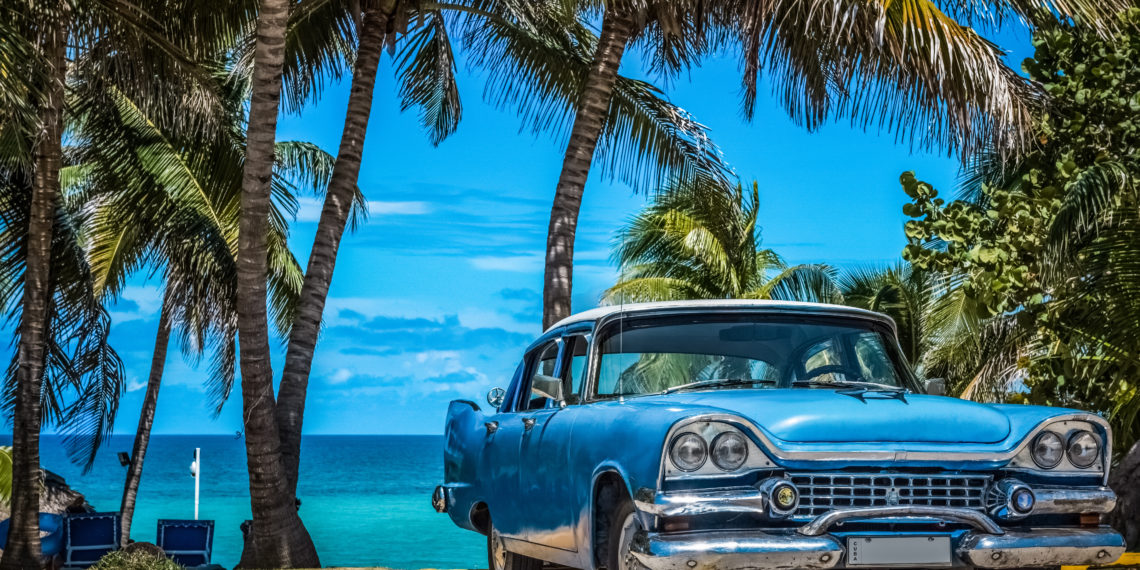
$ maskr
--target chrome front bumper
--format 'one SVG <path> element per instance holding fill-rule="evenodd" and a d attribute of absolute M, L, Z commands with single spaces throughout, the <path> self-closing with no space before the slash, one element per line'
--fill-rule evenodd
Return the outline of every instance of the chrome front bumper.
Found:
<path fill-rule="evenodd" d="M 703 530 L 663 533 L 641 532 L 632 545 L 633 554 L 650 570 L 732 570 L 748 568 L 846 568 L 846 540 L 857 533 L 831 531 L 849 521 L 921 522 L 953 523 L 970 529 L 931 534 L 951 535 L 953 565 L 995 569 L 1071 565 L 1104 565 L 1116 560 L 1126 551 L 1123 537 L 1108 527 L 1029 528 L 1005 529 L 986 513 L 975 509 L 925 506 L 893 506 L 839 509 L 824 513 L 798 528 L 755 530 Z M 655 529 L 659 518 L 686 518 L 712 514 L 747 514 L 763 516 L 769 512 L 769 498 L 753 488 L 703 492 L 663 493 L 641 488 L 633 498 L 645 528 Z M 1041 488 L 1036 490 L 1038 501 L 1031 514 L 1082 513 L 1103 513 L 1111 510 L 1117 498 L 1108 488 L 1075 489 Z"/>
<path fill-rule="evenodd" d="M 830 535 L 806 536 L 794 531 L 779 534 L 754 531 L 698 531 L 694 532 L 663 534 L 642 532 L 634 540 L 631 549 L 640 562 L 651 570 L 734 570 L 750 568 L 781 569 L 801 568 L 808 569 L 846 568 L 844 538 Z M 993 535 L 969 530 L 953 543 L 955 565 L 997 569 L 1043 567 L 1101 565 L 1113 562 L 1125 552 L 1122 536 L 1108 528 L 1079 528 L 1065 529 L 1047 528 Z"/>

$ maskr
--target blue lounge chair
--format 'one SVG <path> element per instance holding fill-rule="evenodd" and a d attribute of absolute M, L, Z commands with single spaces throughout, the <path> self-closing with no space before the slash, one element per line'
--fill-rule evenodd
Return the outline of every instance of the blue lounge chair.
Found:
<path fill-rule="evenodd" d="M 163 519 L 158 521 L 157 528 L 157 545 L 163 549 L 168 556 L 181 565 L 189 568 L 210 565 L 214 524 L 214 520 L 173 520 Z"/>
<path fill-rule="evenodd" d="M 121 533 L 119 513 L 83 513 L 81 514 L 69 514 L 64 519 L 65 553 L 64 568 L 89 568 L 106 554 L 119 548 Z"/>

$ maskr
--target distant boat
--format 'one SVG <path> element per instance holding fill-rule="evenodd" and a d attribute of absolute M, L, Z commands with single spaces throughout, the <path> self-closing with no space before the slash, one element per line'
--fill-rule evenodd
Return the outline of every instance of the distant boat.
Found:
<path fill-rule="evenodd" d="M 41 512 L 39 516 L 39 526 L 42 533 L 47 533 L 40 538 L 43 557 L 51 557 L 61 552 L 63 547 L 63 518 L 59 515 Z M 10 519 L 0 520 L 0 543 L 6 547 L 10 523 Z"/>

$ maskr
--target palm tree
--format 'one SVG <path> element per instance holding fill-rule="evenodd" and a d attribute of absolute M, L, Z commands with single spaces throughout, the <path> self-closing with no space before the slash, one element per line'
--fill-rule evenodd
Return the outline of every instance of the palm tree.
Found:
<path fill-rule="evenodd" d="M 244 126 L 241 122 L 242 86 L 222 81 L 217 89 L 233 92 L 224 98 L 235 126 L 226 132 L 170 133 L 159 128 L 160 118 L 147 115 L 143 109 L 116 90 L 102 96 L 87 93 L 76 135 L 82 143 L 77 174 L 68 177 L 94 212 L 84 229 L 97 287 L 108 295 L 117 295 L 130 272 L 143 266 L 162 267 L 166 283 L 150 372 L 123 493 L 121 511 L 122 544 L 128 543 L 138 487 L 154 417 L 172 328 L 180 332 L 183 346 L 197 359 L 208 345 L 216 352 L 208 382 L 218 412 L 233 387 L 236 356 L 235 262 L 232 247 L 236 240 Z M 333 158 L 313 145 L 295 142 L 277 143 L 277 166 L 269 240 L 269 299 L 279 334 L 287 336 L 302 278 L 301 270 L 287 246 L 285 220 L 295 209 L 295 182 L 322 192 L 330 174 Z M 103 85 L 77 86 L 100 90 Z"/>
<path fill-rule="evenodd" d="M 95 290 L 79 232 L 85 213 L 81 202 L 63 199 L 54 204 L 47 287 L 41 334 L 44 339 L 36 399 L 34 425 L 15 423 L 19 427 L 35 430 L 35 434 L 13 433 L 12 536 L 4 555 L 16 557 L 25 547 L 38 565 L 39 553 L 38 503 L 42 477 L 38 457 L 38 434 L 41 424 L 54 425 L 64 436 L 63 442 L 72 460 L 89 469 L 96 453 L 113 425 L 124 383 L 123 365 L 109 344 L 110 318 Z M 0 257 L 0 305 L 11 318 L 28 318 L 20 312 L 27 286 L 21 278 L 29 264 L 30 241 L 27 231 L 32 197 L 30 177 L 25 169 L 0 167 Z M 9 367 L 3 400 L 4 410 L 16 416 L 27 408 L 15 380 L 24 354 L 16 353 Z M 16 516 L 20 509 L 32 509 L 32 536 L 19 534 L 26 515 Z M 35 468 L 24 473 L 21 458 L 27 455 L 35 456 Z M 19 443 L 29 447 L 22 452 Z"/>
<path fill-rule="evenodd" d="M 787 265 L 773 250 L 760 248 L 760 229 L 758 225 L 758 191 L 755 182 L 747 195 L 740 184 L 733 189 L 725 189 L 720 181 L 701 178 L 692 183 L 676 185 L 666 189 L 619 233 L 614 244 L 614 257 L 622 271 L 619 281 L 604 293 L 603 302 L 608 303 L 694 299 L 720 299 L 739 298 L 836 302 L 842 298 L 831 268 L 823 265 Z"/>
<path fill-rule="evenodd" d="M 254 565 L 266 567 L 318 567 L 320 563 L 315 547 L 298 514 L 281 456 L 270 355 L 267 304 L 268 252 L 267 226 L 270 218 L 276 127 L 280 105 L 290 4 L 289 0 L 262 0 L 258 11 L 251 76 L 246 153 L 243 171 L 237 251 L 237 317 L 240 347 L 241 383 L 253 522 Z"/>
<path fill-rule="evenodd" d="M 915 268 L 908 263 L 901 261 L 885 267 L 866 267 L 849 269 L 840 274 L 838 282 L 845 304 L 889 315 L 895 321 L 903 354 L 912 365 L 919 367 L 929 346 L 926 324 L 927 314 L 932 304 L 934 291 L 932 280 L 927 273 Z"/>
<path fill-rule="evenodd" d="M 570 314 L 573 250 L 578 212 L 598 137 L 606 124 L 603 115 L 610 104 L 614 78 L 627 45 L 643 38 L 652 57 L 670 56 L 664 61 L 653 59 L 651 67 L 670 70 L 682 67 L 727 37 L 735 37 L 742 51 L 744 116 L 750 119 L 755 108 L 760 70 L 765 68 L 773 79 L 784 107 L 795 120 L 811 130 L 834 118 L 848 117 L 859 126 L 878 124 L 929 149 L 960 150 L 966 157 L 982 147 L 1019 148 L 1031 122 L 1028 110 L 1040 94 L 1002 61 L 1003 53 L 964 24 L 980 21 L 996 27 L 1007 10 L 1027 20 L 1077 17 L 1082 23 L 1102 30 L 1114 26 L 1115 13 L 1128 3 L 1117 0 L 1109 2 L 958 2 L 948 4 L 925 0 L 911 2 L 754 0 L 708 3 L 700 1 L 611 0 L 585 3 L 602 9 L 602 31 L 589 76 L 577 99 L 573 126 L 556 191 L 548 232 L 544 285 L 544 328 Z M 938 8 L 942 4 L 951 7 L 949 15 Z"/>
<path fill-rule="evenodd" d="M 551 117 L 573 110 L 571 103 L 589 72 L 589 53 L 597 39 L 585 26 L 565 25 L 558 11 L 563 7 L 557 2 L 471 1 L 466 3 L 366 4 L 360 23 L 359 43 L 341 146 L 312 248 L 296 319 L 293 324 L 277 402 L 277 420 L 288 487 L 295 493 L 305 398 L 320 323 L 346 221 L 349 196 L 355 190 L 381 47 L 395 43 L 398 80 L 403 109 L 419 108 L 421 122 L 436 145 L 456 129 L 462 110 L 456 79 L 451 36 L 462 38 L 476 63 L 492 71 L 488 96 L 502 105 L 515 104 L 534 119 L 536 130 L 549 129 L 558 122 Z M 718 155 L 703 127 L 660 96 L 660 92 L 643 82 L 618 76 L 611 108 L 606 113 L 610 128 L 605 137 L 614 172 L 636 177 L 641 169 L 628 167 L 630 156 L 645 156 L 681 174 L 715 162 Z M 296 106 L 303 91 L 287 90 L 290 105 Z"/>
<path fill-rule="evenodd" d="M 589 57 L 588 71 L 573 98 L 573 120 L 549 221 L 544 274 L 543 329 L 571 314 L 571 302 L 574 242 L 584 188 L 603 131 L 620 129 L 609 116 L 623 54 L 632 41 L 643 40 L 647 53 L 653 54 L 652 67 L 667 74 L 679 71 L 710 47 L 706 24 L 699 15 L 713 8 L 701 0 L 677 2 L 610 0 L 586 3 L 597 5 L 602 12 L 600 34 Z M 693 175 L 715 176 L 723 168 L 716 154 L 707 152 L 698 140 L 695 151 L 677 165 L 660 160 L 656 165 L 660 181 L 672 177 L 684 182 Z M 625 155 L 655 155 L 651 143 L 630 147 Z"/>
<path fill-rule="evenodd" d="M 4 180 L 5 200 L 6 231 L 19 246 L 9 251 L 6 261 L 15 263 L 20 276 L 7 275 L 19 292 L 23 302 L 7 304 L 19 318 L 19 342 L 12 394 L 14 476 L 11 535 L 0 568 L 30 567 L 38 563 L 39 437 L 41 418 L 53 422 L 78 421 L 80 428 L 71 442 L 76 458 L 90 460 L 113 420 L 121 384 L 121 365 L 106 342 L 107 320 L 93 288 L 76 231 L 84 214 L 61 197 L 61 171 L 68 159 L 63 147 L 69 79 L 90 64 L 116 60 L 121 64 L 106 68 L 105 80 L 126 82 L 157 107 L 173 102 L 181 113 L 193 116 L 188 101 L 209 102 L 210 94 L 199 91 L 196 96 L 176 101 L 174 93 L 189 94 L 198 76 L 182 47 L 171 42 L 165 28 L 145 10 L 150 6 L 89 0 L 63 0 L 3 6 L 6 33 L 0 47 L 1 100 L 26 98 L 30 105 L 19 105 L 2 116 Z M 53 373 L 65 376 L 81 391 L 72 405 L 51 399 L 59 391 Z M 68 344 L 66 333 L 83 333 Z M 58 358 L 76 356 L 69 363 Z M 63 408 L 67 415 L 54 415 Z"/>

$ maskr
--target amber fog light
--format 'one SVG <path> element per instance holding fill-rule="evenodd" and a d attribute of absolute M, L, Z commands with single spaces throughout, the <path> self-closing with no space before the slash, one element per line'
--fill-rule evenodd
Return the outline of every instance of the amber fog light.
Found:
<path fill-rule="evenodd" d="M 798 494 L 795 488 L 788 484 L 784 484 L 776 487 L 773 493 L 773 503 L 781 510 L 786 511 L 794 509 L 798 502 Z"/>
<path fill-rule="evenodd" d="M 733 471 L 740 468 L 748 458 L 748 446 L 742 435 L 731 431 L 720 434 L 714 438 L 711 448 L 711 457 L 714 464 L 721 469 L 728 471 Z"/>
<path fill-rule="evenodd" d="M 703 438 L 693 433 L 682 433 L 673 440 L 670 450 L 670 458 L 675 467 L 683 471 L 695 471 L 704 465 L 708 457 L 707 444 Z"/>
<path fill-rule="evenodd" d="M 771 477 L 760 482 L 756 487 L 768 498 L 770 509 L 770 514 L 775 517 L 781 517 L 788 516 L 798 507 L 799 495 L 797 488 L 788 480 L 777 477 Z"/>

